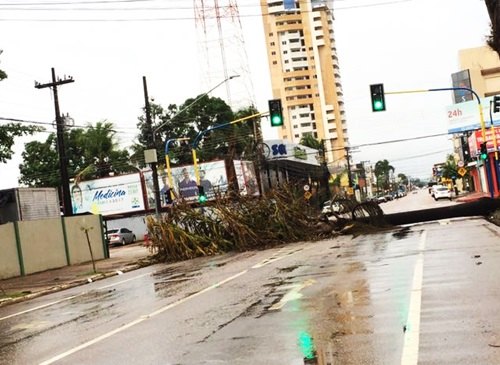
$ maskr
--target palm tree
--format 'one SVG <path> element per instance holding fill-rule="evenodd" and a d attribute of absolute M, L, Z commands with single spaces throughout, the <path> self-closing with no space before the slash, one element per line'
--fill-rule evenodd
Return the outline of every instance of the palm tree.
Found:
<path fill-rule="evenodd" d="M 394 172 L 395 171 L 394 167 L 389 164 L 388 160 L 384 159 L 376 162 L 374 171 L 377 179 L 377 191 L 379 186 L 379 181 L 382 182 L 382 186 L 385 190 L 389 188 L 389 183 L 390 171 Z"/>

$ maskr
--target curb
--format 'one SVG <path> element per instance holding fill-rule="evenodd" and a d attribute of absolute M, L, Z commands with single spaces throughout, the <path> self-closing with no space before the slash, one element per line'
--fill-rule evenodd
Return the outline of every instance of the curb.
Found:
<path fill-rule="evenodd" d="M 79 286 L 81 286 L 97 281 L 122 274 L 131 271 L 144 267 L 144 266 L 136 263 L 135 264 L 129 265 L 119 269 L 113 269 L 113 271 L 109 271 L 101 274 L 97 274 L 88 277 L 84 279 L 77 279 L 65 284 L 57 285 L 47 288 L 35 293 L 31 293 L 24 296 L 18 297 L 13 298 L 11 297 L 0 299 L 0 307 L 33 299 L 49 294 L 55 293 L 61 291 Z"/>

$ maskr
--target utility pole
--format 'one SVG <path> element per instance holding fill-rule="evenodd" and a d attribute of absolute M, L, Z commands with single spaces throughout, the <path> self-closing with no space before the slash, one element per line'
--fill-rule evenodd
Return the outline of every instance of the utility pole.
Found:
<path fill-rule="evenodd" d="M 148 135 L 149 133 L 147 144 L 149 149 L 156 149 L 154 139 L 152 124 L 150 107 L 148 94 L 147 87 L 146 78 L 147 77 L 143 76 L 143 83 L 145 102 L 146 123 L 148 127 Z M 154 188 L 155 204 L 155 212 L 158 219 L 160 217 L 161 205 L 160 192 L 158 178 L 157 165 L 157 161 L 150 163 L 152 171 L 153 184 Z"/>
<path fill-rule="evenodd" d="M 51 67 L 52 78 L 52 82 L 44 84 L 35 81 L 35 88 L 40 89 L 51 87 L 53 91 L 54 98 L 55 112 L 57 131 L 57 143 L 60 166 L 60 171 L 62 190 L 63 212 L 65 216 L 70 216 L 73 214 L 70 191 L 69 188 L 69 181 L 67 167 L 67 159 L 64 138 L 64 132 L 65 122 L 60 113 L 58 97 L 57 86 L 74 82 L 73 78 L 70 76 L 64 76 L 64 79 L 56 79 L 55 73 L 55 69 Z"/>
<path fill-rule="evenodd" d="M 350 152 L 349 154 L 350 149 L 349 147 L 345 147 L 346 153 L 347 164 L 348 180 L 349 188 L 352 188 L 353 186 L 351 171 L 350 160 Z"/>

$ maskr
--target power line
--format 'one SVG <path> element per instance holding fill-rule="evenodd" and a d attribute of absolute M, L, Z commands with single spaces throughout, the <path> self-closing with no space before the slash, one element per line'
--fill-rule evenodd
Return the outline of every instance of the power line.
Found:
<path fill-rule="evenodd" d="M 195 20 L 196 16 L 176 16 L 174 17 L 138 18 L 110 18 L 106 19 L 90 18 L 83 19 L 79 18 L 68 18 L 66 17 L 61 19 L 53 18 L 46 19 L 38 18 L 0 18 L 0 21 L 21 22 L 25 21 L 28 22 L 140 22 L 163 21 L 180 21 Z M 181 7 L 163 8 L 153 7 L 149 9 L 145 8 L 106 8 L 94 9 L 95 11 L 108 10 L 120 11 L 137 10 L 159 11 L 163 10 L 167 11 L 178 10 L 190 10 L 193 8 Z M 346 7 L 336 8 L 335 11 L 349 10 L 355 8 L 364 8 L 378 6 L 383 6 L 412 1 L 414 0 L 397 0 L 395 1 L 391 1 L 379 3 Z M 274 15 L 270 13 L 258 14 L 240 14 L 240 18 L 247 18 L 268 16 L 269 15 Z M 46 9 L 36 9 L 39 11 L 49 10 L 70 11 L 88 11 L 88 8 L 64 9 L 56 9 L 48 8 Z M 35 9 L 23 8 L 19 8 L 15 9 L 9 8 L 3 10 L 20 11 L 33 10 Z M 315 12 L 315 9 L 311 11 L 299 11 L 302 13 L 306 13 Z M 0 4 L 0 6 L 5 6 L 12 5 L 14 4 Z M 67 4 L 65 3 L 53 3 L 54 5 Z M 131 2 L 140 1 L 142 0 L 129 0 Z M 52 3 L 45 3 L 44 5 L 51 5 Z M 96 2 L 99 3 L 112 3 L 110 2 Z M 28 5 L 41 5 L 31 3 Z M 128 2 L 127 0 L 123 0 L 123 2 Z M 78 4 L 76 3 L 68 3 L 71 4 Z"/>

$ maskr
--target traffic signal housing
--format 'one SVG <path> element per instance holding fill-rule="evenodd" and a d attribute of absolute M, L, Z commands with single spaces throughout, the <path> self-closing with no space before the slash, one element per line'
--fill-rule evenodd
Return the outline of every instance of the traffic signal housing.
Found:
<path fill-rule="evenodd" d="M 198 185 L 198 202 L 201 203 L 205 203 L 207 201 L 207 197 L 205 191 L 204 192 L 204 187 L 200 185 Z"/>
<path fill-rule="evenodd" d="M 384 89 L 383 84 L 371 84 L 370 87 L 372 110 L 374 112 L 386 111 L 385 98 Z"/>
<path fill-rule="evenodd" d="M 284 123 L 283 116 L 282 108 L 281 99 L 274 99 L 268 101 L 269 109 L 271 124 L 272 127 L 283 126 Z"/>
<path fill-rule="evenodd" d="M 493 101 L 493 112 L 496 113 L 500 112 L 500 96 L 494 96 Z"/>
<path fill-rule="evenodd" d="M 487 147 L 486 142 L 482 142 L 480 146 L 480 157 L 483 161 L 487 160 L 488 156 Z"/>

